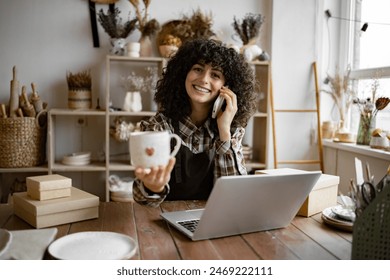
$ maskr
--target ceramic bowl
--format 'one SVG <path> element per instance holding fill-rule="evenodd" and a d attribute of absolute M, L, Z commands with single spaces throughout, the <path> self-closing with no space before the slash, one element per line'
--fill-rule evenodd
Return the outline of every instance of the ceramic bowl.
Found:
<path fill-rule="evenodd" d="M 69 155 L 64 156 L 62 162 L 63 164 L 68 165 L 86 165 L 90 163 L 91 152 L 80 152 L 78 153 L 73 153 Z"/>
<path fill-rule="evenodd" d="M 370 143 L 370 147 L 376 149 L 387 149 L 389 146 L 389 141 L 387 137 L 371 137 Z"/>

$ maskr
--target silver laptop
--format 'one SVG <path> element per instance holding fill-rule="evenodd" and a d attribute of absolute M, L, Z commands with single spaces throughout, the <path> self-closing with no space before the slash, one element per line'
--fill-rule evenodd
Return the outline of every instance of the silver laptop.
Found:
<path fill-rule="evenodd" d="M 299 174 L 268 174 L 233 176 L 226 176 L 218 178 L 204 209 L 169 212 L 162 213 L 161 217 L 167 221 L 174 227 L 186 235 L 193 240 L 201 240 L 281 228 L 288 226 L 300 208 L 321 175 L 321 171 L 312 171 Z"/>

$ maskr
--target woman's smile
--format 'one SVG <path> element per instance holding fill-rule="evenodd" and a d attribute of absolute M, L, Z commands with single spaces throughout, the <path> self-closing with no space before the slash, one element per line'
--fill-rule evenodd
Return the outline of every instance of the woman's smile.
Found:
<path fill-rule="evenodd" d="M 193 88 L 198 91 L 205 93 L 210 93 L 211 90 L 208 89 L 197 85 L 193 85 Z"/>

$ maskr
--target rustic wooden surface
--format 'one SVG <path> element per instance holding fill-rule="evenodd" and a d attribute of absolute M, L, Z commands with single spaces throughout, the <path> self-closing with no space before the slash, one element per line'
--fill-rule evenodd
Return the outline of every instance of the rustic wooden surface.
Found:
<path fill-rule="evenodd" d="M 201 260 L 214 259 L 244 260 L 249 259 L 282 260 L 302 259 L 306 260 L 351 259 L 352 234 L 332 228 L 322 222 L 320 213 L 308 218 L 297 216 L 288 227 L 279 229 L 195 242 L 190 240 L 160 218 L 161 211 L 169 211 L 200 208 L 204 207 L 204 201 L 178 201 L 176 202 L 164 202 L 160 208 L 151 208 L 134 203 L 102 202 L 99 209 L 99 218 L 57 226 L 58 231 L 57 238 L 73 233 L 84 231 L 112 231 L 125 234 L 138 241 L 138 252 L 132 259 L 164 259 L 168 260 L 183 259 Z M 10 230 L 31 229 L 34 228 L 14 215 L 12 205 L 8 204 L 0 204 L 0 227 Z M 45 258 L 51 258 L 46 254 Z"/>

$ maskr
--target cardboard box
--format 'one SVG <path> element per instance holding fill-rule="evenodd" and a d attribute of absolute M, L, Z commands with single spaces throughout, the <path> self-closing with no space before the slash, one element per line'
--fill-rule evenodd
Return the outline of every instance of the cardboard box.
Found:
<path fill-rule="evenodd" d="M 86 192 L 72 186 L 71 191 L 71 196 L 67 197 L 41 201 L 33 199 L 27 195 L 27 192 L 18 193 L 14 193 L 13 197 L 14 201 L 14 213 L 21 218 L 36 228 L 43 228 L 68 223 L 89 219 L 97 218 L 99 211 L 99 197 Z"/>
<path fill-rule="evenodd" d="M 50 174 L 52 175 L 47 175 L 28 177 L 26 178 L 27 194 L 32 198 L 38 200 L 45 200 L 58 198 L 65 197 L 69 197 L 71 193 L 72 181 L 71 179 L 57 174 Z"/>
<path fill-rule="evenodd" d="M 335 176 L 326 174 L 322 174 L 298 212 L 297 215 L 308 217 L 321 212 L 325 209 L 329 207 L 337 205 L 338 186 L 340 180 L 339 176 Z M 297 173 L 308 172 L 302 170 L 287 168 L 281 168 L 279 169 L 275 169 L 256 171 L 256 174 L 292 174 Z"/>
<path fill-rule="evenodd" d="M 325 209 L 329 207 L 337 205 L 337 201 L 339 180 L 339 176 L 335 176 L 326 174 L 322 174 L 318 181 L 309 195 L 299 210 L 297 215 L 308 217 L 321 212 Z"/>
<path fill-rule="evenodd" d="M 36 190 L 29 188 L 27 188 L 27 195 L 33 199 L 38 200 L 46 200 L 60 198 L 65 197 L 69 197 L 71 194 L 71 187 L 67 187 L 69 188 L 56 189 L 43 191 Z"/>

